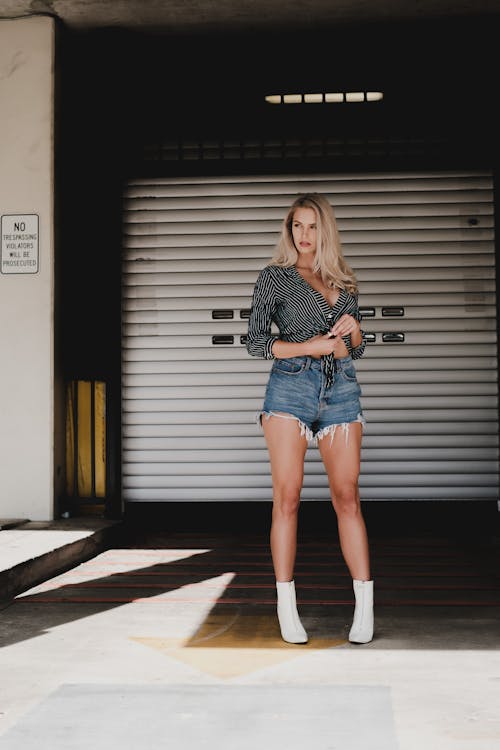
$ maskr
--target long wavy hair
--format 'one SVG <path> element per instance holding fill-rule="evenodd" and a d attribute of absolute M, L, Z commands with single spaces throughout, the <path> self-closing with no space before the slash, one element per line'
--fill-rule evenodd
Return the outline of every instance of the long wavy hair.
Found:
<path fill-rule="evenodd" d="M 354 272 L 344 258 L 334 210 L 328 200 L 323 196 L 317 193 L 308 193 L 297 196 L 283 221 L 281 235 L 270 264 L 283 267 L 290 267 L 296 264 L 299 254 L 293 241 L 292 226 L 294 214 L 297 208 L 312 208 L 316 214 L 317 244 L 313 267 L 315 273 L 319 272 L 326 287 L 344 289 L 350 293 L 357 294 L 358 286 Z"/>

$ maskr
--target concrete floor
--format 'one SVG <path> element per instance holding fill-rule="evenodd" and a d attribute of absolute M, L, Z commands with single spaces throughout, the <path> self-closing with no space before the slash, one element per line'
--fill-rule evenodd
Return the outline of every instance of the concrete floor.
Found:
<path fill-rule="evenodd" d="M 266 535 L 257 530 L 235 534 L 227 530 L 169 531 L 135 528 L 118 544 L 0 605 L 0 750 L 62 750 L 130 748 L 230 748 L 294 749 L 307 744 L 309 750 L 494 750 L 500 749 L 500 548 L 497 535 L 486 528 L 482 534 L 407 531 L 402 535 L 376 529 L 370 535 L 376 594 L 376 634 L 372 643 L 360 646 L 347 642 L 353 607 L 352 589 L 335 533 L 305 526 L 300 532 L 296 576 L 300 614 L 311 639 L 306 646 L 292 646 L 281 641 L 275 615 L 275 591 Z"/>

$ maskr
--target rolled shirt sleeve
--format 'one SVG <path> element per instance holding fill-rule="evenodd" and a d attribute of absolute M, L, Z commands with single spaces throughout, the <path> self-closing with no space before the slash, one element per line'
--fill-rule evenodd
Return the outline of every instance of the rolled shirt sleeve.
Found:
<path fill-rule="evenodd" d="M 358 359 L 362 357 L 365 351 L 366 343 L 363 330 L 361 330 L 362 339 L 361 343 L 357 347 L 353 347 L 351 343 L 351 339 L 350 335 L 343 337 L 347 347 L 350 355 L 353 360 Z M 362 317 L 359 311 L 358 300 L 358 296 L 353 294 L 353 298 L 355 302 L 355 306 L 353 310 L 349 313 L 361 324 Z"/>
<path fill-rule="evenodd" d="M 358 359 L 362 357 L 365 351 L 366 343 L 364 337 L 361 344 L 356 347 L 348 346 L 348 349 L 353 360 Z"/>
<path fill-rule="evenodd" d="M 275 291 L 272 276 L 267 267 L 259 273 L 254 289 L 251 310 L 248 324 L 247 343 L 247 351 L 252 356 L 268 359 L 273 359 L 272 345 L 280 337 L 271 333 L 271 329 L 276 302 Z"/>

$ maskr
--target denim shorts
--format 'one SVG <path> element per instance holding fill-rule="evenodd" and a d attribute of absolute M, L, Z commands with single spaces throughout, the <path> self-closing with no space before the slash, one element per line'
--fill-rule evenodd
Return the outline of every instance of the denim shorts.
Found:
<path fill-rule="evenodd" d="M 357 378 L 355 366 L 350 356 L 335 360 L 335 370 L 332 384 L 327 388 L 321 360 L 305 356 L 280 359 L 274 361 L 267 384 L 263 409 L 258 415 L 261 424 L 264 417 L 281 416 L 297 420 L 301 428 L 301 433 L 309 440 L 321 439 L 327 434 L 333 437 L 336 427 L 342 425 L 345 432 L 349 424 L 355 422 L 365 423 L 360 402 L 361 390 Z"/>

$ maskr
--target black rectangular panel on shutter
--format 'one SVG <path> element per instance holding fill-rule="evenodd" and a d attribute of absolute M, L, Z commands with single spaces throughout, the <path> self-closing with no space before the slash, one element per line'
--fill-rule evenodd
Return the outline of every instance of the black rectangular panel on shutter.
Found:
<path fill-rule="evenodd" d="M 212 336 L 212 343 L 215 345 L 225 345 L 234 344 L 234 336 L 230 335 L 216 335 Z"/>
<path fill-rule="evenodd" d="M 400 317 L 404 316 L 404 307 L 382 307 L 382 317 Z"/>

